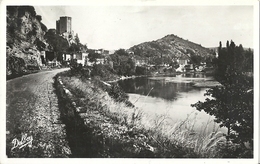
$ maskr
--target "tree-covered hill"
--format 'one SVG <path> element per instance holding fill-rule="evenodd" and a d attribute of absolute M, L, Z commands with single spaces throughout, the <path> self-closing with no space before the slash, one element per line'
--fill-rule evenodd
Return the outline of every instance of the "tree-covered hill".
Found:
<path fill-rule="evenodd" d="M 214 57 L 214 51 L 211 50 L 201 46 L 201 45 L 192 42 L 187 40 L 185 40 L 177 36 L 172 34 L 173 35 L 168 35 L 160 39 L 154 41 L 141 43 L 130 48 L 129 49 L 129 50 L 134 52 L 134 54 L 141 57 L 145 58 L 168 57 L 173 58 L 190 59 L 191 55 L 199 56 L 203 58 Z"/>

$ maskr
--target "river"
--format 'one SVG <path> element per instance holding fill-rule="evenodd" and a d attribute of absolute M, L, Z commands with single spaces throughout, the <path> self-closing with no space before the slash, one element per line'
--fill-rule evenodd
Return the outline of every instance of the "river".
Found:
<path fill-rule="evenodd" d="M 206 97 L 204 95 L 209 88 L 198 87 L 194 87 L 194 82 L 199 81 L 209 81 L 213 79 L 203 74 L 182 74 L 178 75 L 159 77 L 138 77 L 138 78 L 122 80 L 118 82 L 124 91 L 129 95 L 129 99 L 136 107 L 140 108 L 145 112 L 156 115 L 166 115 L 172 120 L 177 123 L 178 122 L 186 120 L 192 121 L 193 130 L 197 132 L 204 132 L 209 133 L 213 131 L 220 131 L 224 132 L 227 130 L 224 128 L 219 128 L 219 125 L 214 122 L 214 116 L 209 115 L 203 111 L 199 111 L 194 108 L 190 105 L 200 101 L 204 101 Z"/>

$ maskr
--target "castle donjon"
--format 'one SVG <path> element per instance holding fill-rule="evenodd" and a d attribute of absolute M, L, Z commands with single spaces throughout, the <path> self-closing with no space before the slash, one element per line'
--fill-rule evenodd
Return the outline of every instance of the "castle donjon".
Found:
<path fill-rule="evenodd" d="M 60 17 L 60 19 L 56 21 L 56 33 L 62 36 L 68 40 L 70 42 L 71 39 L 72 41 L 74 34 L 73 35 L 72 24 L 72 19 L 71 17 L 63 16 L 64 17 Z"/>
<path fill-rule="evenodd" d="M 70 33 L 72 32 L 72 19 L 71 17 L 63 16 L 65 17 L 60 17 L 60 20 L 57 20 L 56 23 L 56 30 L 57 34 Z"/>

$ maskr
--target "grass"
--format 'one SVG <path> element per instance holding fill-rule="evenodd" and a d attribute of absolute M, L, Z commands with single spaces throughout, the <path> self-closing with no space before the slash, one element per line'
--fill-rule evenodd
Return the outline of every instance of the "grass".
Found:
<path fill-rule="evenodd" d="M 110 97 L 108 93 L 104 91 L 97 81 L 93 80 L 83 80 L 78 77 L 69 75 L 69 73 L 62 73 L 61 77 L 64 84 L 72 93 L 74 96 L 71 101 L 75 101 L 77 105 L 82 108 L 77 119 L 82 120 L 82 127 L 92 129 L 88 137 L 91 140 L 90 147 L 95 147 L 95 150 L 88 150 L 90 151 L 95 151 L 84 156 L 97 157 L 142 157 L 175 158 L 191 157 L 198 158 L 216 158 L 221 157 L 221 147 L 225 142 L 225 138 L 222 133 L 217 130 L 207 133 L 209 126 L 205 126 L 201 134 L 195 132 L 193 128 L 196 121 L 196 117 L 192 118 L 187 117 L 186 119 L 181 122 L 177 123 L 170 119 L 167 114 L 161 115 L 152 115 L 143 111 L 138 108 L 130 106 L 123 102 L 119 102 Z"/>

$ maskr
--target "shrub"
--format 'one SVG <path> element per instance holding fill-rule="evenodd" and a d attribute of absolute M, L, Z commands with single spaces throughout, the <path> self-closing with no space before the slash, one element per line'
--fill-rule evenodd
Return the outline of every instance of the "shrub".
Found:
<path fill-rule="evenodd" d="M 92 77 L 97 76 L 99 76 L 101 79 L 106 81 L 107 80 L 115 79 L 115 77 L 117 77 L 115 74 L 113 69 L 108 65 L 99 64 L 95 64 L 94 63 L 93 68 L 91 72 L 91 75 Z"/>
<path fill-rule="evenodd" d="M 115 83 L 111 85 L 111 88 L 109 88 L 108 93 L 115 101 L 120 102 L 125 102 L 127 106 L 133 106 L 131 107 L 135 106 L 128 100 L 129 98 L 129 96 L 121 89 L 117 83 Z"/>

